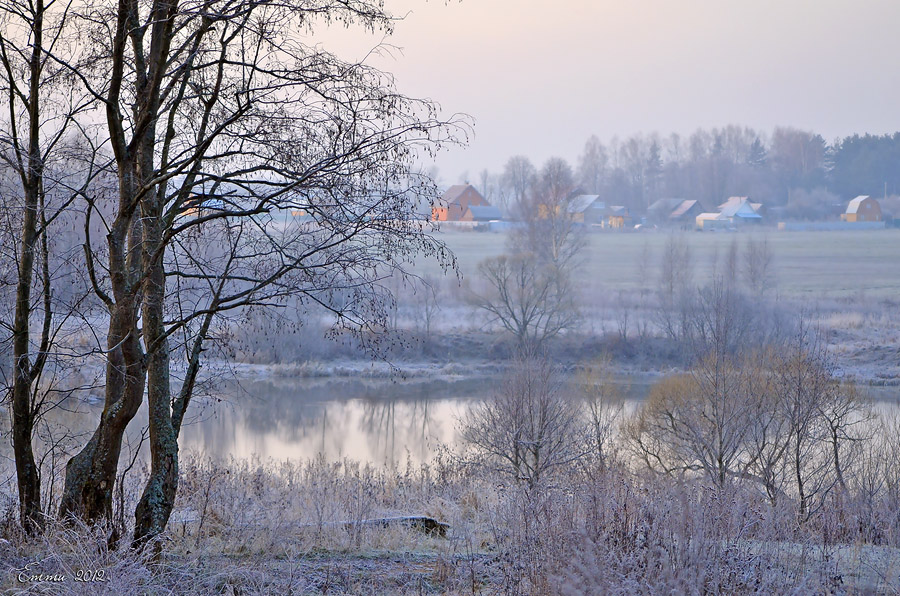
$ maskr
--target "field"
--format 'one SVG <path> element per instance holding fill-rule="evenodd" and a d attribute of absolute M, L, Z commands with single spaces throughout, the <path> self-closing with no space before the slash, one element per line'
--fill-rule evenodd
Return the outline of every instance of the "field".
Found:
<path fill-rule="evenodd" d="M 867 231 L 780 232 L 767 228 L 759 231 L 732 233 L 707 233 L 685 232 L 677 233 L 690 247 L 695 282 L 702 283 L 711 276 L 715 259 L 723 260 L 733 241 L 742 249 L 749 239 L 767 240 L 774 258 L 773 265 L 776 278 L 776 292 L 785 297 L 814 300 L 855 298 L 864 296 L 884 300 L 900 295 L 900 229 Z M 647 286 L 652 287 L 658 278 L 659 266 L 669 234 L 660 232 L 640 233 L 590 233 L 582 274 L 591 289 L 613 291 L 638 289 L 641 284 L 641 259 L 647 254 Z M 437 235 L 456 253 L 463 278 L 472 278 L 480 260 L 501 254 L 506 246 L 506 234 L 448 231 Z M 438 271 L 431 264 L 422 268 L 431 273 Z"/>

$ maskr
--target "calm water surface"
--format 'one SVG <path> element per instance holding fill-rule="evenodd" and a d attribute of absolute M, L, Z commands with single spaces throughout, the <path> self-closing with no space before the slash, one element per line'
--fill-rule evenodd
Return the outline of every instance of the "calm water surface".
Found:
<path fill-rule="evenodd" d="M 210 404 L 208 400 L 191 408 L 192 424 L 183 431 L 182 447 L 215 456 L 306 459 L 321 453 L 330 461 L 345 457 L 378 464 L 419 463 L 431 459 L 438 445 L 456 445 L 459 420 L 469 408 L 489 397 L 497 389 L 494 378 L 477 377 L 448 380 L 417 379 L 412 381 L 368 380 L 296 380 L 288 379 L 245 381 L 229 384 L 223 393 L 229 396 L 225 402 Z M 623 378 L 620 389 L 627 400 L 643 399 L 650 384 L 638 384 Z"/>
<path fill-rule="evenodd" d="M 375 379 L 313 379 L 267 378 L 222 382 L 205 397 L 198 397 L 192 402 L 180 438 L 180 448 L 218 459 L 238 458 L 287 459 L 304 460 L 322 454 L 330 461 L 347 458 L 375 464 L 416 464 L 430 460 L 439 445 L 455 445 L 458 439 L 458 422 L 468 409 L 487 398 L 497 389 L 497 381 L 490 377 L 465 377 L 459 378 L 399 380 Z M 83 433 L 82 443 L 93 429 L 103 404 L 76 402 L 66 409 L 54 412 L 53 419 L 59 426 Z M 627 403 L 636 406 L 647 394 L 652 382 L 644 378 L 617 378 L 619 393 Z M 883 412 L 900 412 L 900 387 L 866 389 L 877 410 Z M 141 430 L 146 428 L 147 414 L 145 405 L 129 428 L 128 439 L 132 448 L 140 443 Z"/>

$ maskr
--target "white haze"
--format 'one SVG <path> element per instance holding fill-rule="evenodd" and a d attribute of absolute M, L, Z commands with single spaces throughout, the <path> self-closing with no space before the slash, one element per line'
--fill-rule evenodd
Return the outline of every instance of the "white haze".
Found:
<path fill-rule="evenodd" d="M 403 50 L 373 62 L 393 72 L 402 91 L 438 99 L 448 112 L 467 112 L 476 118 L 476 134 L 468 149 L 446 152 L 437 161 L 443 181 L 451 184 L 467 171 L 472 180 L 484 168 L 497 171 L 511 154 L 528 154 L 536 164 L 555 154 L 574 161 L 588 136 L 595 133 L 602 139 L 651 131 L 689 133 L 698 128 L 736 123 L 769 131 L 779 124 L 814 130 L 829 140 L 853 133 L 886 133 L 900 129 L 896 100 L 900 92 L 900 39 L 895 30 L 900 18 L 900 3 L 889 0 L 788 0 L 729 1 L 713 0 L 468 0 L 458 1 L 386 0 L 394 15 L 408 15 L 388 41 Z M 331 32 L 314 40 L 345 55 L 361 57 L 381 39 L 352 30 Z"/>

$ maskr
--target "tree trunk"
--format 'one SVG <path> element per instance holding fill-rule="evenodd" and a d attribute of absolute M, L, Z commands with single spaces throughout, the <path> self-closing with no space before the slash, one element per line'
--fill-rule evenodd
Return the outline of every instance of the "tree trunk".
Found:
<path fill-rule="evenodd" d="M 112 517 L 113 490 L 124 433 L 128 424 L 136 414 L 142 401 L 145 375 L 145 369 L 136 326 L 132 316 L 122 307 L 118 307 L 111 322 L 107 343 L 111 350 L 107 357 L 106 374 L 106 402 L 98 427 L 86 446 L 67 463 L 64 493 L 60 507 L 60 517 L 74 515 L 90 523 Z"/>
<path fill-rule="evenodd" d="M 29 325 L 31 310 L 31 290 L 36 239 L 37 202 L 36 189 L 27 189 L 17 286 L 13 338 L 14 374 L 12 397 L 13 423 L 12 433 L 18 485 L 21 524 L 29 534 L 39 527 L 41 518 L 40 495 L 40 479 L 32 448 L 32 438 L 35 419 L 31 401 L 31 387 L 34 379 L 29 355 L 30 341 Z"/>
<path fill-rule="evenodd" d="M 174 504 L 178 481 L 178 444 L 171 417 L 168 365 L 168 350 L 160 349 L 151 355 L 148 370 L 148 390 L 150 442 L 151 452 L 151 473 L 135 512 L 134 546 L 141 546 L 163 532 L 167 524 Z"/>
<path fill-rule="evenodd" d="M 65 484 L 60 510 L 60 517 L 76 516 L 90 523 L 112 517 L 113 490 L 123 438 L 127 425 L 137 413 L 143 398 L 146 367 L 137 324 L 137 305 L 140 298 L 134 283 L 137 275 L 142 233 L 139 220 L 132 222 L 130 217 L 121 210 L 108 237 L 110 277 L 115 303 L 109 304 L 110 318 L 107 342 L 105 405 L 97 429 L 85 447 L 67 462 Z M 127 176 L 121 184 L 123 188 L 129 188 Z M 120 206 L 126 204 L 126 200 L 120 199 Z"/>
<path fill-rule="evenodd" d="M 800 436 L 799 433 L 796 439 L 797 443 L 795 447 L 794 458 L 794 469 L 797 485 L 799 505 L 798 515 L 801 522 L 805 521 L 807 513 L 808 506 L 804 483 L 802 469 L 803 471 L 802 457 L 800 445 Z"/>
<path fill-rule="evenodd" d="M 34 458 L 32 443 L 36 412 L 31 401 L 32 386 L 43 364 L 45 356 L 39 356 L 33 367 L 29 355 L 30 345 L 31 287 L 33 278 L 35 251 L 38 239 L 37 227 L 38 223 L 39 195 L 42 189 L 43 163 L 40 145 L 40 91 L 44 5 L 42 0 L 37 0 L 33 7 L 31 55 L 28 66 L 29 84 L 27 105 L 28 121 L 28 152 L 25 158 L 25 171 L 19 171 L 25 198 L 16 293 L 16 300 L 13 329 L 13 350 L 14 366 L 12 396 L 12 430 L 20 509 L 20 520 L 26 532 L 32 533 L 42 525 L 42 516 L 40 504 L 40 474 Z M 47 347 L 42 340 L 42 349 Z M 43 289 L 49 293 L 49 286 Z"/>
<path fill-rule="evenodd" d="M 149 352 L 148 371 L 149 430 L 151 457 L 151 473 L 135 512 L 134 546 L 141 546 L 164 531 L 173 507 L 178 485 L 178 449 L 177 436 L 172 417 L 172 400 L 169 371 L 169 346 L 165 335 L 164 312 L 166 279 L 163 262 L 162 231 L 162 199 L 161 194 L 156 196 L 150 195 L 142 201 L 142 218 L 144 225 L 143 267 L 148 273 L 145 285 L 143 308 L 143 322 L 144 340 Z"/>

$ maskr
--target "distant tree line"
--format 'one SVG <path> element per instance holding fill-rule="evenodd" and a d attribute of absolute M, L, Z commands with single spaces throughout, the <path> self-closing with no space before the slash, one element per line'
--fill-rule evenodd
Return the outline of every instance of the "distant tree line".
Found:
<path fill-rule="evenodd" d="M 697 199 L 707 208 L 713 208 L 729 196 L 750 196 L 772 207 L 783 207 L 788 218 L 816 219 L 829 215 L 836 205 L 861 194 L 879 197 L 900 194 L 900 132 L 882 135 L 852 135 L 829 143 L 818 133 L 787 127 L 775 128 L 770 135 L 746 126 L 729 125 L 722 128 L 699 129 L 689 136 L 650 134 L 638 134 L 625 139 L 614 137 L 605 144 L 594 134 L 587 140 L 575 165 L 554 157 L 547 162 L 557 171 L 561 165 L 571 171 L 573 186 L 586 193 L 599 195 L 609 203 L 625 205 L 634 212 L 641 213 L 657 199 L 671 197 Z M 488 200 L 511 213 L 533 187 L 546 178 L 524 155 L 509 157 L 501 173 L 483 170 L 474 182 Z"/>

